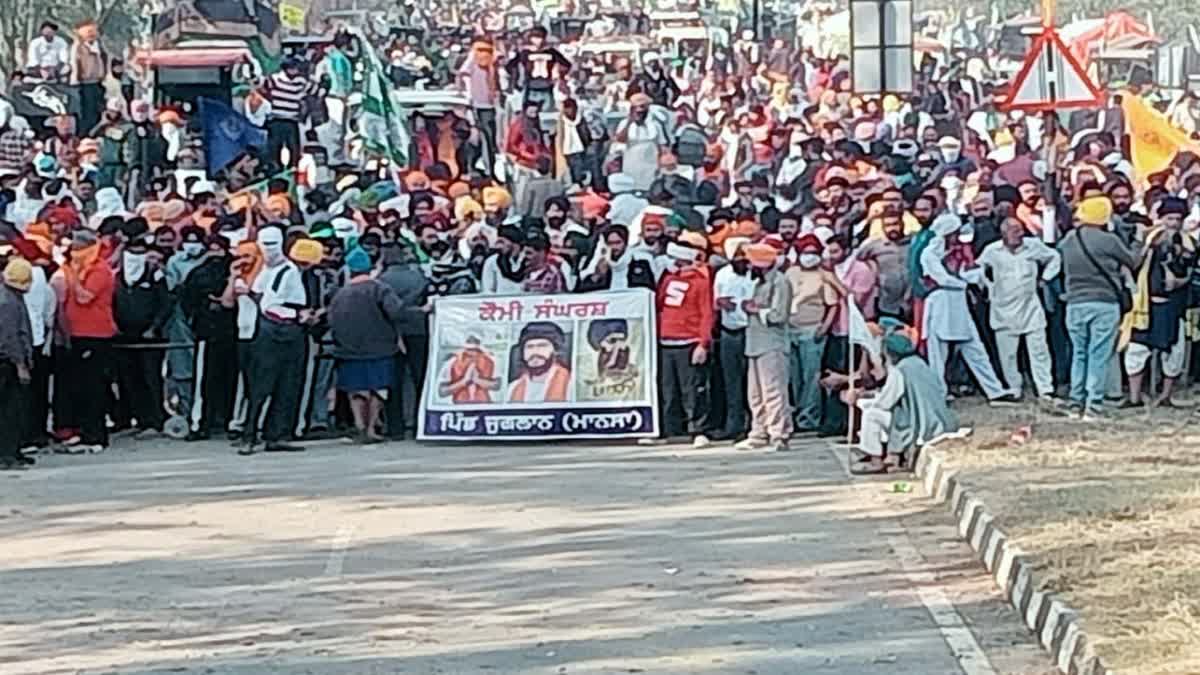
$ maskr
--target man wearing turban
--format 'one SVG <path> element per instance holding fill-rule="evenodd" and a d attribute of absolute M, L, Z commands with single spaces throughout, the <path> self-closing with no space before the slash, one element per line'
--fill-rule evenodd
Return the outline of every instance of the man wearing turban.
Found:
<path fill-rule="evenodd" d="M 1085 419 L 1104 419 L 1103 402 L 1107 388 L 1109 366 L 1115 352 L 1116 340 L 1124 309 L 1139 312 L 1139 306 L 1148 307 L 1148 296 L 1145 303 L 1132 302 L 1124 307 L 1123 268 L 1135 274 L 1140 264 L 1140 256 L 1125 245 L 1119 235 L 1107 229 L 1113 214 L 1113 204 L 1107 196 L 1095 195 L 1082 200 L 1077 204 L 1075 214 L 1076 227 L 1064 237 L 1059 246 L 1064 274 L 1067 333 L 1072 345 L 1070 385 L 1070 411 L 1083 414 Z"/>
<path fill-rule="evenodd" d="M 566 338 L 562 329 L 556 324 L 549 322 L 532 322 L 522 329 L 510 370 L 515 370 L 517 375 L 509 386 L 507 400 L 514 403 L 564 402 L 568 399 L 571 372 L 566 361 Z"/>
<path fill-rule="evenodd" d="M 897 455 L 899 467 L 906 467 L 912 451 L 923 446 L 960 433 L 958 420 L 946 404 L 946 392 L 943 380 L 917 353 L 911 338 L 902 330 L 895 330 L 884 338 L 885 382 L 873 398 L 857 400 L 856 404 L 863 410 L 859 452 L 863 455 L 851 470 L 855 474 L 884 473 L 888 471 L 887 455 Z"/>

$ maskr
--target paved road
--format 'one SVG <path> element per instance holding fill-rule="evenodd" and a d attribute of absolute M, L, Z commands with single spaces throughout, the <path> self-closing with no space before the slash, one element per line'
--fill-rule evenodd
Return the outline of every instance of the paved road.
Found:
<path fill-rule="evenodd" d="M 0 673 L 166 673 L 366 675 L 372 673 L 540 673 L 1042 675 L 1052 671 L 959 542 L 944 515 L 916 495 L 893 494 L 889 482 L 849 482 L 830 450 L 814 443 L 787 454 L 737 453 L 730 449 L 647 448 L 568 444 L 532 446 L 324 446 L 302 455 L 237 457 L 221 444 L 164 444 L 119 448 L 99 457 L 48 457 L 34 470 L 0 482 Z"/>

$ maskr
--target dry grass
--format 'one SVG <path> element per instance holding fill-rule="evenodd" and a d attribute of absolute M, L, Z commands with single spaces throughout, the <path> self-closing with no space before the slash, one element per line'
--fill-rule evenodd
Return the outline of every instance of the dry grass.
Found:
<path fill-rule="evenodd" d="M 1100 425 L 1052 416 L 1029 409 L 994 410 L 974 402 L 958 406 L 963 423 L 976 428 L 972 438 L 940 446 L 967 485 L 978 493 L 1019 548 L 1033 557 L 1042 586 L 1060 593 L 1082 613 L 1088 629 L 1109 666 L 1124 675 L 1194 675 L 1200 672 L 1200 418 L 1189 410 L 1169 409 L 1130 412 Z M 1032 433 L 1028 441 L 1013 440 L 1014 432 L 1028 425 Z"/>

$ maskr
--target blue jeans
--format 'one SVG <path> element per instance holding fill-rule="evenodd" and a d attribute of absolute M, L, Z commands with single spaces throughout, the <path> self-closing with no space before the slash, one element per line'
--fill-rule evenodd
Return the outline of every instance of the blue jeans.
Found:
<path fill-rule="evenodd" d="M 789 381 L 793 410 L 793 418 L 794 428 L 798 431 L 809 431 L 817 429 L 821 422 L 821 392 L 818 381 L 820 376 L 822 357 L 826 341 L 825 337 L 817 337 L 814 330 L 789 329 L 790 348 L 789 359 L 790 376 Z"/>
<path fill-rule="evenodd" d="M 1119 305 L 1115 303 L 1093 301 L 1068 304 L 1066 310 L 1066 329 L 1072 345 L 1070 396 L 1072 402 L 1094 406 L 1102 405 L 1107 387 L 1108 367 L 1113 354 L 1121 317 Z"/>

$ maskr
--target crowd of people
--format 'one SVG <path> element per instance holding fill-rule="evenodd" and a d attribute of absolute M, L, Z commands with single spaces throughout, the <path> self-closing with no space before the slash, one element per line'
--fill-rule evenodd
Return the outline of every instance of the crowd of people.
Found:
<path fill-rule="evenodd" d="M 949 403 L 977 392 L 994 405 L 1030 404 L 1096 421 L 1123 407 L 1176 405 L 1176 392 L 1196 370 L 1196 231 L 1200 224 L 1200 161 L 1185 149 L 1148 174 L 1131 157 L 1120 100 L 1145 94 L 1132 88 L 1109 96 L 1106 107 L 1069 116 L 1000 110 L 1004 89 L 974 58 L 921 65 L 914 94 L 861 97 L 852 93 L 846 57 L 824 58 L 780 40 L 764 46 L 751 33 L 711 52 L 607 61 L 554 42 L 540 25 L 519 34 L 489 34 L 479 17 L 472 39 L 436 56 L 465 104 L 411 116 L 406 167 L 363 154 L 357 100 L 365 51 L 405 70 L 434 51 L 418 39 L 372 42 L 342 32 L 235 94 L 237 108 L 268 140 L 207 175 L 198 116 L 191 105 L 152 107 L 141 87 L 109 86 L 114 66 L 82 31 L 72 47 L 48 24 L 29 51 L 30 68 L 89 86 L 78 113 L 58 115 L 37 129 L 0 104 L 0 233 L 4 291 L 0 295 L 0 466 L 22 469 L 36 447 L 74 453 L 104 451 L 114 433 L 198 440 L 229 436 L 242 454 L 300 451 L 303 440 L 350 433 L 362 444 L 413 436 L 429 358 L 429 322 L 439 297 L 462 294 L 555 294 L 645 288 L 656 294 L 661 437 L 783 451 L 796 435 L 859 436 L 860 471 L 884 472 L 905 464 L 910 450 L 959 429 Z"/>

